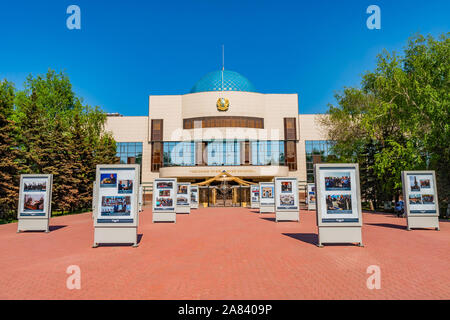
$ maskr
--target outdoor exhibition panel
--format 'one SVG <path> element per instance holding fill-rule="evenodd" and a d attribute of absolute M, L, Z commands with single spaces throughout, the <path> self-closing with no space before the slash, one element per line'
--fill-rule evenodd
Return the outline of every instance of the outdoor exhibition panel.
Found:
<path fill-rule="evenodd" d="M 314 169 L 315 175 L 317 224 L 319 231 L 318 239 L 320 247 L 324 243 L 357 243 L 362 247 L 362 236 L 361 229 L 362 225 L 361 202 L 359 180 L 359 169 L 358 164 L 315 164 Z"/>
<path fill-rule="evenodd" d="M 136 248 L 137 244 L 137 234 L 139 206 L 140 166 L 137 164 L 116 164 L 114 165 L 97 165 L 95 199 L 96 202 L 94 224 L 95 229 L 94 234 L 94 248 L 101 244 L 107 244 L 132 243 Z"/>
<path fill-rule="evenodd" d="M 176 213 L 190 213 L 190 183 L 177 183 L 177 187 L 176 208 Z"/>
<path fill-rule="evenodd" d="M 260 196 L 260 213 L 271 213 L 275 212 L 275 196 L 274 183 L 270 182 L 260 182 L 259 184 Z"/>
<path fill-rule="evenodd" d="M 287 220 L 294 221 L 299 221 L 299 208 L 298 185 L 297 178 L 283 177 L 276 177 L 274 185 L 275 187 L 275 204 L 276 222 L 281 221 Z"/>
<path fill-rule="evenodd" d="M 153 186 L 153 196 L 152 200 L 153 222 L 176 222 L 176 202 L 177 182 L 177 178 L 158 178 L 154 179 Z"/>
<path fill-rule="evenodd" d="M 192 185 L 190 188 L 191 196 L 191 200 L 190 205 L 191 209 L 198 209 L 199 197 L 199 191 L 198 186 L 196 186 Z"/>
<path fill-rule="evenodd" d="M 52 174 L 22 174 L 20 180 L 19 200 L 18 213 L 18 225 L 17 232 L 24 231 L 42 231 L 49 232 L 49 221 L 51 214 L 52 184 L 53 178 Z"/>
<path fill-rule="evenodd" d="M 403 199 L 405 203 L 405 211 L 407 215 L 407 230 L 411 230 L 413 228 L 434 228 L 439 231 L 439 210 L 437 188 L 436 184 L 435 171 L 402 171 Z"/>
<path fill-rule="evenodd" d="M 96 181 L 93 182 L 92 197 L 92 207 L 91 218 L 93 219 L 95 218 L 96 206 L 97 201 L 95 197 L 96 197 Z"/>
<path fill-rule="evenodd" d="M 259 208 L 260 202 L 259 203 L 260 194 L 259 189 L 259 185 L 252 185 L 250 186 L 251 198 L 251 208 Z"/>
<path fill-rule="evenodd" d="M 142 212 L 143 210 L 143 198 L 144 196 L 143 191 L 143 187 L 141 184 L 139 187 L 139 212 Z"/>
<path fill-rule="evenodd" d="M 316 198 L 315 185 L 314 183 L 311 183 L 307 184 L 307 195 L 306 199 L 307 199 L 308 210 L 316 210 Z"/>

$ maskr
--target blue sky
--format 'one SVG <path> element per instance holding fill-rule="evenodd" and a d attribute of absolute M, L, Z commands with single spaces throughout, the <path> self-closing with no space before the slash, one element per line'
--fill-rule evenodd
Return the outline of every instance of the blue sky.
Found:
<path fill-rule="evenodd" d="M 409 1 L 399 0 L 377 1 L 353 0 L 317 1 L 213 0 L 156 1 L 131 0 L 123 1 L 104 0 L 10 1 L 0 0 L 0 79 L 7 78 L 21 88 L 28 74 L 45 73 L 48 68 L 67 71 L 76 92 L 87 104 L 100 106 L 106 112 L 117 112 L 127 115 L 148 115 L 148 95 L 185 94 L 207 72 L 222 69 L 222 44 L 225 44 L 225 68 L 239 72 L 248 78 L 260 93 L 299 93 L 299 113 L 321 113 L 327 111 L 327 104 L 334 102 L 333 94 L 346 86 L 357 86 L 362 73 L 375 67 L 375 56 L 383 49 L 401 51 L 409 37 L 417 32 L 435 35 L 450 31 L 450 0 Z M 75 4 L 81 8 L 81 30 L 70 30 L 66 28 L 67 6 Z M 381 7 L 381 30 L 368 30 L 366 9 L 371 3 Z"/>

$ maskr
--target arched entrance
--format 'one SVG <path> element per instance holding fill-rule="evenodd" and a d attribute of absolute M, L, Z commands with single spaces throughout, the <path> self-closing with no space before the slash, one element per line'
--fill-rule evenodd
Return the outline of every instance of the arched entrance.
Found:
<path fill-rule="evenodd" d="M 250 185 L 255 184 L 255 183 L 244 180 L 238 177 L 233 176 L 225 171 L 214 177 L 194 185 L 199 185 L 199 201 L 201 205 L 212 207 L 231 207 L 248 206 L 250 203 Z"/>

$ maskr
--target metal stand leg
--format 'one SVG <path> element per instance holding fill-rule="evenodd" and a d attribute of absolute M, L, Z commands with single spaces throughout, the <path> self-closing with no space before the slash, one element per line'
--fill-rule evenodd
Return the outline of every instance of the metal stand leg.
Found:
<path fill-rule="evenodd" d="M 357 245 L 360 247 L 364 247 L 363 243 L 362 242 Z"/>
<path fill-rule="evenodd" d="M 92 246 L 92 248 L 97 248 L 98 246 L 97 242 L 96 244 L 95 242 Z"/>

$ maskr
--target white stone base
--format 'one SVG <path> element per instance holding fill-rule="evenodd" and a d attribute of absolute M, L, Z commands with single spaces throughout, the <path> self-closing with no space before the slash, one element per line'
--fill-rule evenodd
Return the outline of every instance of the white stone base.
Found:
<path fill-rule="evenodd" d="M 137 245 L 137 227 L 95 227 L 94 234 L 94 243 L 93 247 L 97 247 L 100 244 L 125 244 L 129 243 L 136 247 Z"/>
<path fill-rule="evenodd" d="M 433 228 L 437 230 L 441 230 L 439 228 L 439 217 L 437 216 L 433 216 L 429 217 L 425 216 L 408 216 L 407 219 L 407 230 L 411 230 L 413 228 Z"/>
<path fill-rule="evenodd" d="M 185 213 L 189 214 L 190 212 L 190 206 L 177 206 L 176 208 L 176 212 L 177 214 L 181 213 L 185 214 Z"/>
<path fill-rule="evenodd" d="M 362 240 L 362 234 L 360 226 L 350 227 L 336 227 L 338 226 L 330 227 L 319 227 L 319 235 L 318 233 L 319 244 L 317 245 L 321 246 L 325 243 L 356 243 L 363 247 Z"/>
<path fill-rule="evenodd" d="M 172 222 L 176 223 L 176 213 L 174 212 L 153 212 L 153 217 L 152 222 Z"/>
<path fill-rule="evenodd" d="M 283 212 L 285 211 L 279 212 L 277 210 L 276 215 L 276 222 L 281 221 L 298 221 L 299 223 L 299 213 L 298 211 L 288 212 Z"/>
<path fill-rule="evenodd" d="M 49 232 L 49 219 L 47 218 L 34 218 L 32 219 L 19 219 L 18 224 L 17 232 L 26 231 L 42 231 Z"/>

